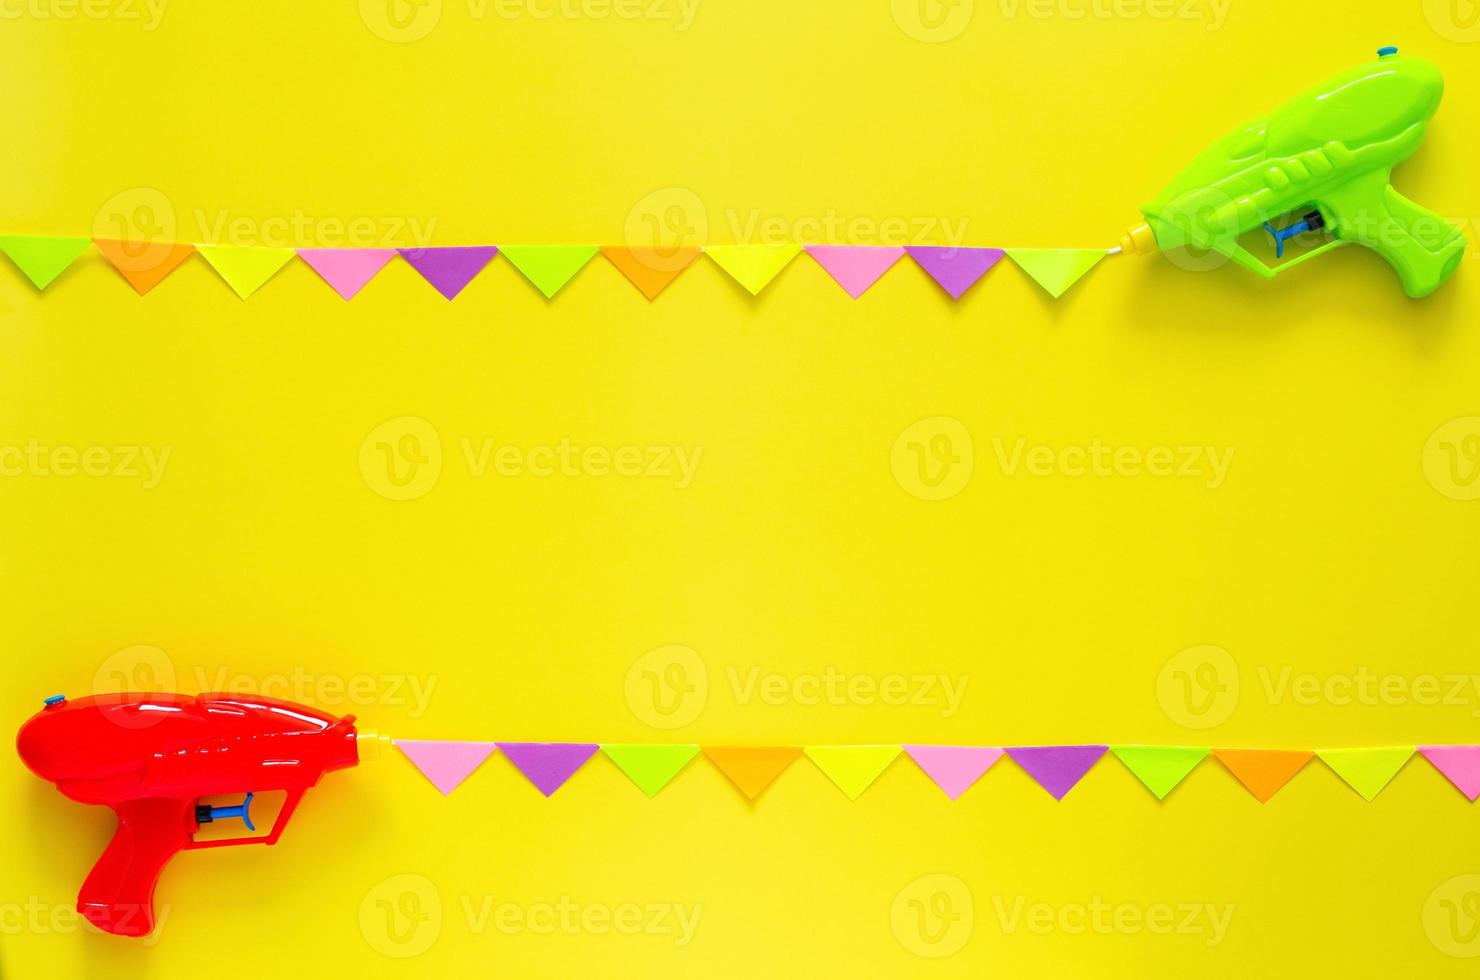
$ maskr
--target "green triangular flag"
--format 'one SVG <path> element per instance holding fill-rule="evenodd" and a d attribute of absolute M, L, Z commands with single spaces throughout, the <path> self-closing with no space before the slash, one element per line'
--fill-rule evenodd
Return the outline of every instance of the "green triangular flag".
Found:
<path fill-rule="evenodd" d="M 1059 297 L 1109 253 L 1104 249 L 1056 249 L 1010 248 L 1005 250 L 1018 266 L 1055 298 Z"/>
<path fill-rule="evenodd" d="M 1317 750 L 1316 754 L 1339 776 L 1366 800 L 1370 803 L 1394 777 L 1416 750 L 1413 746 L 1399 747 L 1330 749 Z"/>
<path fill-rule="evenodd" d="M 85 237 L 18 236 L 0 236 L 0 247 L 38 289 L 44 289 L 80 255 L 91 241 Z"/>
<path fill-rule="evenodd" d="M 699 751 L 698 745 L 646 744 L 602 744 L 602 750 L 649 798 L 653 797 L 673 779 Z"/>
<path fill-rule="evenodd" d="M 756 295 L 778 275 L 801 251 L 801 245 L 788 244 L 784 245 L 733 245 L 705 246 L 704 251 L 711 259 L 752 294 Z"/>
<path fill-rule="evenodd" d="M 901 752 L 901 746 L 867 745 L 845 746 L 811 746 L 804 749 L 807 756 L 851 799 L 856 799 Z"/>
<path fill-rule="evenodd" d="M 290 260 L 297 253 L 291 248 L 263 248 L 197 244 L 196 249 L 243 300 L 248 298 Z"/>
<path fill-rule="evenodd" d="M 1196 747 L 1112 745 L 1110 750 L 1159 799 L 1163 799 L 1204 759 L 1210 754 L 1210 749 Z"/>
<path fill-rule="evenodd" d="M 500 247 L 500 254 L 511 261 L 519 271 L 549 299 L 553 297 L 597 252 L 597 246 L 575 245 L 507 245 Z"/>

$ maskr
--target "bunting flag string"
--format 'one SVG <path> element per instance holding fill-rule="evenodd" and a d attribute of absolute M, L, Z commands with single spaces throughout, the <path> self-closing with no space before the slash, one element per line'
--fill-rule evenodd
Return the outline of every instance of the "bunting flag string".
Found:
<path fill-rule="evenodd" d="M 598 252 L 651 302 L 703 254 L 753 296 L 758 296 L 804 250 L 852 299 L 859 299 L 907 255 L 954 300 L 958 300 L 1006 257 L 1056 300 L 1115 249 L 986 248 L 959 246 L 902 246 L 797 244 L 684 246 L 669 249 L 611 245 L 484 245 L 405 248 L 291 248 L 134 241 L 75 237 L 0 235 L 0 249 L 38 290 L 46 290 L 92 245 L 140 295 L 150 292 L 196 251 L 242 300 L 251 296 L 297 256 L 345 300 L 352 299 L 397 255 L 448 301 L 455 299 L 496 256 L 502 255 L 547 299 L 552 299 Z"/>
<path fill-rule="evenodd" d="M 403 740 L 392 743 L 445 797 L 471 777 L 496 750 L 544 796 L 552 796 L 599 752 L 607 757 L 648 798 L 654 797 L 701 755 L 747 799 L 756 801 L 797 759 L 805 757 L 850 800 L 857 800 L 902 755 L 908 756 L 924 776 L 952 800 L 958 800 L 1005 757 L 1059 802 L 1089 774 L 1106 754 L 1114 755 L 1158 800 L 1164 800 L 1211 756 L 1263 805 L 1268 802 L 1317 757 L 1347 786 L 1369 803 L 1385 790 L 1415 755 L 1419 755 L 1473 803 L 1480 795 L 1480 745 L 1364 747 L 1311 750 L 1290 750 L 1157 745 L 1060 745 L 1005 747 L 959 745 L 879 744 L 792 746 L 755 746 L 652 743 L 545 743 Z"/>

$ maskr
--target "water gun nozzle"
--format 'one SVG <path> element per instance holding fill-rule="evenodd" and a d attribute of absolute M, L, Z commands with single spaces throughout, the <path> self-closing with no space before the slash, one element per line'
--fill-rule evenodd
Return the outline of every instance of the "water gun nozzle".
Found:
<path fill-rule="evenodd" d="M 1144 224 L 1127 230 L 1123 236 L 1120 245 L 1121 251 L 1128 254 L 1142 254 L 1157 251 L 1157 243 L 1153 232 L 1149 224 Z"/>

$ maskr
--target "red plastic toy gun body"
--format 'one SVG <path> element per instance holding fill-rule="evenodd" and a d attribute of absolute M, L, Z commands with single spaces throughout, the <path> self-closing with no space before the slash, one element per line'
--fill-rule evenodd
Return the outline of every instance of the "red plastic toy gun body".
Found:
<path fill-rule="evenodd" d="M 272 698 L 225 694 L 124 694 L 48 700 L 47 706 L 22 726 L 16 743 L 24 764 L 76 802 L 111 806 L 118 818 L 117 831 L 80 889 L 77 910 L 104 931 L 127 936 L 145 936 L 154 929 L 153 892 L 164 865 L 179 850 L 252 843 L 275 844 L 304 792 L 326 771 L 354 766 L 359 761 L 353 716 L 340 719 L 308 707 Z M 212 807 L 199 803 L 208 796 L 284 790 L 287 797 L 271 830 L 264 836 L 198 841 L 193 838 L 201 823 L 238 815 L 251 828 L 247 807 Z"/>

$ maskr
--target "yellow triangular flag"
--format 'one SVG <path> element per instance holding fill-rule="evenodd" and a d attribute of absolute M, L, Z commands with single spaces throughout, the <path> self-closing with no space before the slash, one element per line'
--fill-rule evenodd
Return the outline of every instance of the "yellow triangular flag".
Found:
<path fill-rule="evenodd" d="M 703 252 L 753 295 L 757 295 L 767 285 L 801 252 L 801 246 L 794 244 L 779 245 L 727 245 L 705 246 Z"/>
<path fill-rule="evenodd" d="M 805 754 L 851 799 L 856 799 L 902 751 L 899 745 L 848 745 L 844 746 L 810 746 L 805 748 Z"/>
<path fill-rule="evenodd" d="M 1382 748 L 1357 748 L 1317 750 L 1317 754 L 1337 775 L 1370 803 L 1380 793 L 1415 752 L 1415 746 Z"/>
<path fill-rule="evenodd" d="M 263 248 L 197 244 L 196 249 L 237 294 L 241 299 L 246 299 L 285 265 L 297 253 L 291 248 Z"/>
<path fill-rule="evenodd" d="M 1104 249 L 1061 249 L 1009 248 L 1005 251 L 1019 267 L 1055 298 L 1059 297 L 1109 253 Z"/>

